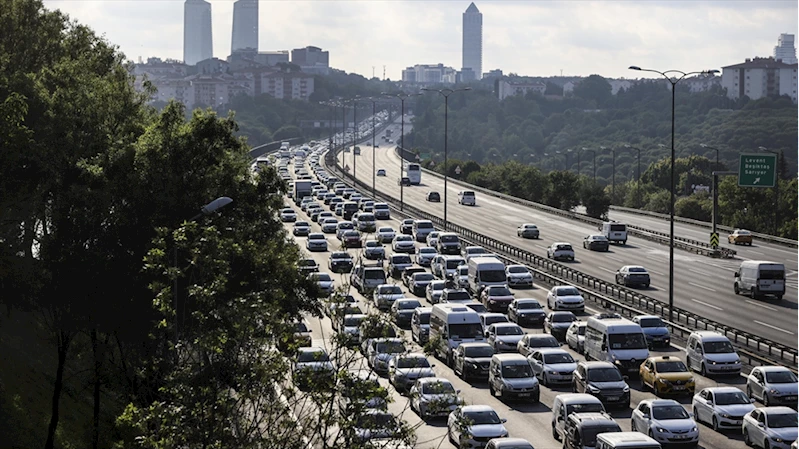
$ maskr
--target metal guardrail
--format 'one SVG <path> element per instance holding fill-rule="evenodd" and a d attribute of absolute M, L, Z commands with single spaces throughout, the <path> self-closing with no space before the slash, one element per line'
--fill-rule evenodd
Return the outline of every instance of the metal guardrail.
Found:
<path fill-rule="evenodd" d="M 594 225 L 600 226 L 603 221 L 580 213 L 560 209 L 487 189 L 449 177 L 450 182 L 481 193 L 548 213 Z M 707 243 L 690 239 L 674 236 L 674 244 L 675 248 L 705 256 L 714 257 L 733 258 L 738 253 L 733 249 L 721 247 L 716 251 Z M 669 245 L 669 234 L 649 230 L 642 227 L 627 224 L 628 234 L 665 245 Z M 426 173 L 439 178 L 443 178 L 442 174 L 426 169 L 422 169 Z"/>
<path fill-rule="evenodd" d="M 539 268 L 534 270 L 540 280 L 553 279 L 560 283 L 572 283 L 582 291 L 586 297 L 608 308 L 634 314 L 648 313 L 668 318 L 668 303 L 648 296 L 634 290 L 605 281 L 499 240 L 484 235 L 448 221 L 448 229 L 461 235 L 464 239 L 493 250 L 516 261 L 522 261 Z M 676 321 L 667 323 L 683 337 L 695 330 L 714 330 L 726 336 L 737 346 L 740 355 L 746 357 L 750 364 L 781 364 L 795 369 L 797 364 L 797 350 L 784 345 L 703 317 L 686 310 L 674 308 L 672 312 Z M 349 180 L 352 184 L 365 188 L 372 188 L 344 172 L 338 165 L 334 150 L 326 154 L 325 163 L 329 170 L 334 167 L 341 180 Z M 430 220 L 440 228 L 443 228 L 443 219 L 411 206 L 406 203 L 402 215 L 415 218 Z M 399 213 L 396 199 L 378 190 L 375 194 L 393 207 L 395 214 Z"/>
<path fill-rule="evenodd" d="M 753 236 L 761 240 L 779 244 L 795 248 L 799 247 L 799 243 L 795 240 L 775 236 L 767 234 L 752 232 Z M 664 214 L 643 210 L 618 206 L 610 206 L 610 210 L 616 210 L 621 212 L 637 214 L 665 220 L 669 220 L 669 216 Z M 675 216 L 675 221 L 700 227 L 711 229 L 712 225 L 708 222 L 682 217 Z M 723 225 L 717 225 L 718 229 L 725 231 L 729 233 L 733 232 L 734 228 Z"/>

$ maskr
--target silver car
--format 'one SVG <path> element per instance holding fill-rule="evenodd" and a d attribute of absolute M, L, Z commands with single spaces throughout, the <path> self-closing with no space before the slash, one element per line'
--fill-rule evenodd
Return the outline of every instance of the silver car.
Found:
<path fill-rule="evenodd" d="M 792 442 L 797 441 L 797 427 L 798 423 L 796 410 L 783 406 L 758 408 L 744 416 L 742 428 L 744 439 L 747 446 L 760 447 L 767 449 L 790 449 Z"/>
<path fill-rule="evenodd" d="M 429 283 L 426 288 L 426 298 L 431 304 L 435 304 L 439 303 L 444 289 L 446 288 L 446 281 L 440 280 L 436 280 Z"/>
<path fill-rule="evenodd" d="M 444 378 L 431 377 L 418 379 L 410 390 L 410 406 L 424 421 L 432 417 L 443 416 L 447 416 L 453 411 L 462 403 L 462 399 L 458 395 L 461 390 L 456 390 L 450 381 Z"/>
<path fill-rule="evenodd" d="M 379 241 L 375 240 L 368 240 L 364 242 L 364 257 L 371 260 L 376 260 L 385 259 L 385 249 Z"/>
<path fill-rule="evenodd" d="M 534 373 L 542 385 L 549 385 L 555 383 L 571 383 L 574 370 L 576 369 L 577 363 L 567 350 L 557 348 L 548 348 L 534 351 L 528 358 Z"/>
<path fill-rule="evenodd" d="M 505 352 L 516 352 L 518 343 L 525 334 L 521 327 L 514 323 L 509 323 L 496 323 L 489 326 L 486 331 L 487 337 L 487 341 L 494 349 L 496 353 Z"/>
<path fill-rule="evenodd" d="M 449 414 L 447 434 L 451 443 L 460 448 L 483 448 L 489 439 L 508 437 L 509 433 L 503 424 L 508 420 L 501 419 L 493 408 L 487 405 L 470 405 L 459 407 Z"/>
<path fill-rule="evenodd" d="M 325 218 L 321 226 L 321 229 L 323 233 L 335 233 L 337 229 L 338 221 L 337 219 L 333 218 Z"/>
<path fill-rule="evenodd" d="M 314 273 L 310 273 L 307 278 L 317 283 L 321 293 L 322 293 L 326 296 L 330 295 L 335 289 L 335 283 L 330 274 L 326 273 L 321 273 L 318 272 Z"/>
<path fill-rule="evenodd" d="M 671 399 L 647 399 L 640 402 L 637 407 L 633 410 L 631 418 L 631 430 L 640 432 L 649 435 L 664 446 L 671 444 L 678 444 L 696 447 L 699 440 L 699 432 L 697 424 L 679 402 Z"/>
<path fill-rule="evenodd" d="M 506 267 L 507 286 L 516 288 L 525 287 L 533 288 L 533 275 L 527 267 L 523 265 L 510 265 Z"/>
<path fill-rule="evenodd" d="M 724 429 L 742 429 L 744 416 L 755 408 L 750 398 L 742 391 L 734 387 L 710 387 L 702 390 L 693 396 L 692 405 L 696 422 L 704 422 L 710 424 L 717 431 Z"/>
<path fill-rule="evenodd" d="M 391 243 L 395 236 L 396 236 L 396 232 L 393 228 L 389 227 L 380 227 L 377 231 L 377 240 L 382 243 Z"/>
<path fill-rule="evenodd" d="M 748 377 L 746 390 L 749 397 L 759 400 L 767 407 L 773 405 L 796 405 L 797 401 L 797 376 L 786 367 L 776 366 L 762 366 L 753 368 Z"/>
<path fill-rule="evenodd" d="M 432 247 L 428 246 L 426 247 L 421 247 L 416 250 L 415 261 L 418 265 L 425 267 L 429 267 L 433 258 L 438 254 L 436 249 Z"/>
<path fill-rule="evenodd" d="M 435 365 L 431 364 L 424 354 L 420 353 L 411 353 L 409 354 L 398 354 L 391 358 L 388 363 L 388 377 L 390 382 L 399 393 L 407 392 L 416 381 L 421 378 L 436 377 L 432 369 Z"/>
<path fill-rule="evenodd" d="M 433 231 L 428 234 L 428 235 L 426 239 L 426 243 L 428 246 L 435 247 L 437 246 L 439 231 Z"/>

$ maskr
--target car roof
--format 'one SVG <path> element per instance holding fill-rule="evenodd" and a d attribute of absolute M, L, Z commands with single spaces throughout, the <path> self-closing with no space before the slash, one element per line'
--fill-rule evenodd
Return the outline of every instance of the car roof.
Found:
<path fill-rule="evenodd" d="M 767 407 L 762 407 L 761 409 L 764 413 L 769 414 L 797 414 L 796 410 L 786 406 L 771 406 Z"/>
<path fill-rule="evenodd" d="M 652 406 L 657 406 L 676 405 L 683 406 L 679 402 L 673 399 L 664 399 L 656 398 L 654 399 L 645 399 L 643 402 L 649 403 Z"/>
<path fill-rule="evenodd" d="M 587 369 L 596 368 L 601 368 L 616 367 L 612 363 L 604 361 L 582 361 L 578 363 L 582 363 Z"/>
<path fill-rule="evenodd" d="M 465 342 L 458 345 L 465 348 L 472 347 L 491 347 L 491 345 L 486 342 Z"/>
<path fill-rule="evenodd" d="M 790 371 L 787 367 L 779 366 L 760 366 L 755 369 L 759 369 L 765 372 L 779 372 Z"/>
<path fill-rule="evenodd" d="M 653 362 L 677 361 L 682 361 L 678 357 L 670 356 L 653 356 L 648 358 Z"/>
<path fill-rule="evenodd" d="M 734 392 L 739 392 L 743 393 L 742 390 L 738 389 L 739 388 L 729 386 L 727 387 L 722 386 L 719 386 L 715 387 L 708 387 L 704 389 L 715 393 Z"/>
<path fill-rule="evenodd" d="M 492 406 L 486 405 L 465 405 L 467 406 L 462 406 L 461 409 L 464 412 L 474 412 L 491 411 L 495 411 Z"/>
<path fill-rule="evenodd" d="M 702 340 L 711 340 L 730 341 L 727 337 L 717 332 L 713 331 L 695 331 L 694 333 Z"/>
<path fill-rule="evenodd" d="M 424 377 L 426 378 L 422 378 L 416 379 L 421 383 L 447 383 L 451 384 L 451 382 L 449 379 L 441 377 Z"/>
<path fill-rule="evenodd" d="M 563 353 L 569 354 L 567 353 L 569 352 L 564 349 L 560 348 L 544 348 L 534 351 L 540 353 L 544 355 L 549 354 L 557 353 L 558 354 L 565 354 Z"/>
<path fill-rule="evenodd" d="M 533 298 L 517 298 L 516 297 L 515 302 L 520 303 L 533 303 L 531 302 L 539 303 L 540 306 L 540 302 L 537 299 Z"/>
<path fill-rule="evenodd" d="M 556 395 L 555 399 L 565 404 L 577 402 L 585 403 L 586 402 L 597 403 L 601 403 L 601 400 L 595 396 L 587 393 L 564 393 Z"/>

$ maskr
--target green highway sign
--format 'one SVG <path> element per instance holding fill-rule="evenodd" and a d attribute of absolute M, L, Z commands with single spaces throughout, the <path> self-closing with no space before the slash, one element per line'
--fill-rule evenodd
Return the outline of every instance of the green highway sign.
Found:
<path fill-rule="evenodd" d="M 773 154 L 741 154 L 740 158 L 738 178 L 738 185 L 744 187 L 774 187 L 776 177 L 777 155 Z"/>

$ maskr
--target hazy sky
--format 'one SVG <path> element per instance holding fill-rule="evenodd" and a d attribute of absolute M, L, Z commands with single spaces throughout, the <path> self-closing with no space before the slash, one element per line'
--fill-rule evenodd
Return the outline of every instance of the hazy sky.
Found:
<path fill-rule="evenodd" d="M 704 0 L 593 1 L 583 0 L 549 1 L 526 0 L 508 1 L 483 0 L 474 2 L 483 14 L 483 71 L 499 68 L 508 73 L 537 76 L 600 74 L 607 77 L 638 77 L 626 68 L 631 65 L 662 70 L 675 69 L 690 71 L 721 67 L 741 62 L 748 57 L 772 55 L 780 33 L 797 34 L 797 0 L 757 1 Z M 441 63 L 461 69 L 462 15 L 470 1 L 387 0 L 383 1 L 293 0 L 261 0 L 259 50 L 287 50 L 312 45 L 330 51 L 330 66 L 371 77 L 373 71 L 380 78 L 385 64 L 387 78 L 399 79 L 403 68 L 411 65 Z M 131 59 L 154 57 L 182 59 L 183 0 L 43 0 L 47 8 L 60 9 L 117 45 Z M 225 59 L 230 51 L 233 0 L 211 0 L 213 17 L 214 56 Z"/>

